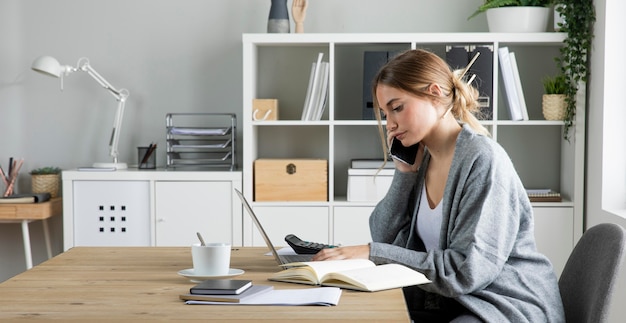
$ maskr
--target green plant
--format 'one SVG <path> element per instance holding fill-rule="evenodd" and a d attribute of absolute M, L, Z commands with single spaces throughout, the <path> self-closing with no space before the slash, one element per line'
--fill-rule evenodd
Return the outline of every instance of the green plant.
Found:
<path fill-rule="evenodd" d="M 502 7 L 517 6 L 541 6 L 545 7 L 550 5 L 556 0 L 485 0 L 483 4 L 470 16 L 469 15 L 468 20 L 485 11 L 489 9 Z"/>
<path fill-rule="evenodd" d="M 59 174 L 61 173 L 61 169 L 57 167 L 44 167 L 40 168 L 34 169 L 29 173 L 32 175 L 44 175 L 55 174 Z"/>
<path fill-rule="evenodd" d="M 564 23 L 559 23 L 560 31 L 566 33 L 567 35 L 564 41 L 564 45 L 560 50 L 560 56 L 555 59 L 560 68 L 562 74 L 566 76 L 566 101 L 567 105 L 566 109 L 564 133 L 563 135 L 565 139 L 569 140 L 569 130 L 573 124 L 576 112 L 576 97 L 578 89 L 578 85 L 580 81 L 586 82 L 589 74 L 587 64 L 587 60 L 592 43 L 593 35 L 593 25 L 595 21 L 595 8 L 592 1 L 588 0 L 555 0 L 555 5 L 556 11 L 564 18 Z"/>
<path fill-rule="evenodd" d="M 561 74 L 554 76 L 547 76 L 542 79 L 542 83 L 543 83 L 545 94 L 565 94 L 567 89 L 566 77 Z"/>

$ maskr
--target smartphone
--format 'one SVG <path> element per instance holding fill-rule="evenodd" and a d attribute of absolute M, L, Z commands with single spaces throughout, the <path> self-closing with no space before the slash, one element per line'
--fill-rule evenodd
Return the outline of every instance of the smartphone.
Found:
<path fill-rule="evenodd" d="M 419 148 L 419 143 L 413 145 L 408 147 L 404 147 L 400 141 L 394 138 L 391 145 L 390 150 L 390 154 L 392 158 L 400 161 L 409 165 L 414 165 L 416 160 L 417 153 Z"/>

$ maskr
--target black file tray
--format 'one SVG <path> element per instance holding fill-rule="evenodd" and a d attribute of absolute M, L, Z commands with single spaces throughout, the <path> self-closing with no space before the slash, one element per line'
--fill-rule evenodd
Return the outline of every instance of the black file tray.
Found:
<path fill-rule="evenodd" d="M 236 115 L 225 113 L 167 113 L 166 118 L 166 147 L 167 168 L 179 168 L 183 169 L 200 168 L 226 168 L 232 170 L 236 170 Z"/>

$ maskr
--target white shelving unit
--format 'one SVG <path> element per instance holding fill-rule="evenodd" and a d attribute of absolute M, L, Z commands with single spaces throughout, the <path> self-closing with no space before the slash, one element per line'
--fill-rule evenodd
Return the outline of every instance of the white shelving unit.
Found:
<path fill-rule="evenodd" d="M 403 33 L 395 34 L 243 34 L 243 191 L 260 217 L 275 245 L 284 245 L 283 239 L 286 234 L 291 233 L 314 240 L 336 244 L 353 244 L 370 242 L 368 218 L 375 203 L 346 201 L 347 173 L 352 158 L 379 158 L 383 155 L 375 121 L 361 119 L 363 63 L 363 52 L 368 51 L 394 51 L 426 47 L 444 58 L 446 45 L 463 44 L 486 44 L 494 47 L 493 120 L 483 121 L 497 141 L 506 149 L 513 161 L 525 186 L 529 188 L 550 188 L 560 192 L 564 199 L 558 203 L 534 203 L 536 232 L 539 248 L 551 258 L 559 272 L 583 229 L 584 122 L 575 122 L 569 141 L 563 139 L 563 122 L 544 120 L 541 110 L 542 77 L 558 72 L 553 58 L 559 54 L 565 35 L 561 33 L 534 33 L 518 34 L 496 33 Z M 254 202 L 253 161 L 259 158 L 320 158 L 329 160 L 328 179 L 329 200 L 325 202 Z M 504 45 L 516 54 L 530 120 L 513 122 L 509 119 L 496 50 Z M 324 60 L 330 62 L 329 99 L 321 121 L 300 121 L 311 66 L 320 51 L 324 53 Z M 252 101 L 256 99 L 276 98 L 279 103 L 279 121 L 252 121 Z M 248 218 L 244 217 L 244 245 L 262 245 L 260 237 Z M 577 120 L 585 120 L 584 97 L 577 110 Z"/>

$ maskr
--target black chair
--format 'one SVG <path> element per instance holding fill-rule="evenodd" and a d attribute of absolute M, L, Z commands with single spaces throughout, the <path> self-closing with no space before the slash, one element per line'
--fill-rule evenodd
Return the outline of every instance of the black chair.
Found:
<path fill-rule="evenodd" d="M 559 286 L 565 312 L 566 322 L 571 323 L 596 323 L 607 322 L 613 290 L 624 256 L 626 230 L 619 225 L 608 223 L 603 223 L 588 229 L 581 238 L 570 255 L 559 280 Z"/>

